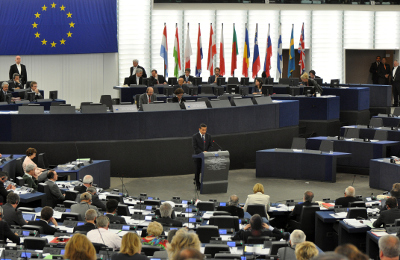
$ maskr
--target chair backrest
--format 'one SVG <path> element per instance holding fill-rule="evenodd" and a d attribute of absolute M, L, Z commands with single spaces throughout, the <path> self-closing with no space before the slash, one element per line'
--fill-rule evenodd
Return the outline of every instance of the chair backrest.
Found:
<path fill-rule="evenodd" d="M 65 200 L 76 201 L 76 199 L 79 193 L 79 191 L 73 190 L 69 190 L 65 191 Z"/>
<path fill-rule="evenodd" d="M 348 213 L 346 218 L 361 218 L 366 219 L 368 218 L 367 213 L 367 209 L 364 207 L 365 208 L 359 207 L 355 208 L 349 208 Z"/>
<path fill-rule="evenodd" d="M 197 203 L 197 207 L 199 211 L 213 211 L 215 210 L 215 206 L 214 202 L 206 201 L 202 201 Z"/>
<path fill-rule="evenodd" d="M 218 209 L 220 208 L 224 208 L 219 206 L 217 207 L 217 211 L 214 211 L 213 216 L 231 216 L 231 213 L 226 211 L 220 210 Z"/>
<path fill-rule="evenodd" d="M 396 219 L 394 223 L 396 227 L 397 226 L 400 226 L 400 219 Z"/>
<path fill-rule="evenodd" d="M 146 205 L 153 205 L 160 206 L 161 204 L 161 200 L 144 200 L 143 204 Z"/>
<path fill-rule="evenodd" d="M 395 107 L 394 110 L 393 115 L 399 116 L 400 114 L 400 107 Z"/>
<path fill-rule="evenodd" d="M 154 252 L 159 251 L 160 251 L 163 249 L 159 246 L 154 246 L 146 245 L 142 245 L 142 247 L 141 252 L 143 253 L 147 256 L 153 256 Z"/>
<path fill-rule="evenodd" d="M 18 158 L 16 160 L 16 167 L 15 172 L 16 176 L 18 176 L 22 177 L 24 174 L 23 165 L 22 167 L 23 163 L 23 162 L 25 158 L 25 155 L 24 157 Z"/>
<path fill-rule="evenodd" d="M 64 222 L 66 220 L 72 220 L 79 221 L 80 217 L 80 214 L 78 213 L 68 212 L 64 212 L 63 214 L 62 212 L 61 218 L 61 222 Z"/>
<path fill-rule="evenodd" d="M 205 244 L 204 254 L 208 254 L 212 256 L 210 257 L 214 257 L 216 253 L 225 252 L 230 252 L 229 246 L 228 245 L 218 244 L 207 244 L 206 246 Z"/>
<path fill-rule="evenodd" d="M 270 254 L 271 255 L 277 255 L 279 248 L 284 247 L 285 247 L 289 246 L 287 242 L 283 241 L 275 241 L 271 243 Z"/>
<path fill-rule="evenodd" d="M 306 142 L 305 138 L 294 137 L 292 141 L 292 143 L 291 148 L 294 149 L 306 149 Z"/>
<path fill-rule="evenodd" d="M 349 138 L 359 138 L 359 130 L 361 129 L 355 128 L 345 128 L 344 137 Z"/>
<path fill-rule="evenodd" d="M 239 231 L 239 221 L 238 217 L 234 216 L 211 216 L 209 220 L 209 224 L 218 226 L 218 228 L 226 228 L 235 229 L 235 231 Z"/>
<path fill-rule="evenodd" d="M 202 244 L 203 243 L 210 243 L 211 238 L 214 237 L 220 237 L 219 231 L 217 226 L 207 225 L 209 226 L 201 226 L 197 228 L 196 233 L 198 236 Z"/>
<path fill-rule="evenodd" d="M 251 204 L 247 206 L 247 212 L 251 215 L 258 214 L 262 217 L 267 217 L 266 211 L 265 209 L 265 205 L 259 204 Z"/>
<path fill-rule="evenodd" d="M 84 106 L 88 106 L 94 102 L 81 102 L 80 109 L 82 110 L 83 105 Z"/>
<path fill-rule="evenodd" d="M 47 243 L 47 238 L 33 237 L 26 237 L 24 240 L 24 248 L 28 250 L 43 250 Z"/>
<path fill-rule="evenodd" d="M 361 207 L 366 208 L 366 203 L 363 201 L 356 201 L 352 202 L 349 202 L 348 206 L 350 207 L 348 208 L 355 207 Z"/>
<path fill-rule="evenodd" d="M 46 155 L 45 153 L 40 153 L 38 156 L 38 167 L 45 169 L 48 169 L 49 167 L 49 166 Z"/>
<path fill-rule="evenodd" d="M 264 244 L 265 241 L 270 239 L 270 237 L 268 236 L 262 236 L 256 237 L 251 236 L 247 237 L 247 242 L 245 243 L 250 244 Z"/>
<path fill-rule="evenodd" d="M 312 206 L 303 206 L 301 215 L 300 220 L 300 224 L 301 228 L 300 228 L 306 235 L 308 241 L 314 241 L 315 233 L 315 212 L 320 210 L 320 208 L 317 204 Z"/>
<path fill-rule="evenodd" d="M 77 230 L 73 233 L 77 233 L 87 235 L 88 231 L 81 230 Z"/>
<path fill-rule="evenodd" d="M 370 119 L 369 126 L 375 128 L 382 127 L 383 125 L 383 119 L 381 118 L 374 118 L 374 117 Z"/>
<path fill-rule="evenodd" d="M 17 185 L 20 186 L 24 186 L 24 179 L 22 177 L 18 176 L 16 178 Z"/>
<path fill-rule="evenodd" d="M 203 85 L 201 88 L 201 94 L 214 94 L 213 89 L 214 88 L 210 85 Z"/>
<path fill-rule="evenodd" d="M 215 259 L 225 259 L 236 260 L 240 260 L 242 256 L 243 255 L 237 254 L 225 253 L 225 252 L 223 253 L 216 253 L 214 256 Z"/>
<path fill-rule="evenodd" d="M 65 207 L 65 208 L 69 208 L 73 205 L 78 203 L 78 202 L 70 200 L 65 200 L 63 203 Z"/>
<path fill-rule="evenodd" d="M 34 230 L 38 232 L 39 234 L 43 234 L 44 232 L 43 233 L 43 228 L 42 226 L 32 225 L 24 225 L 23 228 L 25 230 Z"/>
<path fill-rule="evenodd" d="M 100 99 L 100 103 L 106 105 L 111 111 L 112 107 L 113 104 L 111 95 L 102 95 Z"/>
<path fill-rule="evenodd" d="M 320 145 L 319 150 L 323 152 L 329 152 L 333 151 L 334 147 L 334 145 L 333 141 L 329 140 L 322 140 Z"/>
<path fill-rule="evenodd" d="M 52 207 L 52 208 L 56 206 L 56 202 L 53 198 L 52 194 L 50 192 L 48 185 L 44 183 L 39 183 L 38 186 L 38 192 L 41 192 L 46 194 L 46 198 L 45 205 L 48 206 Z"/>
<path fill-rule="evenodd" d="M 376 130 L 374 136 L 374 140 L 380 140 L 378 141 L 388 140 L 388 131 Z"/>
<path fill-rule="evenodd" d="M 237 77 L 229 77 L 228 80 L 227 84 L 239 84 L 239 81 Z"/>

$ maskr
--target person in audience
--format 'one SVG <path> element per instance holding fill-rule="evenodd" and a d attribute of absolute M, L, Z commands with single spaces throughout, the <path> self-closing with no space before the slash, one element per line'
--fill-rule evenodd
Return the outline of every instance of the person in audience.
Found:
<path fill-rule="evenodd" d="M 303 203 L 300 203 L 296 204 L 292 212 L 291 212 L 289 217 L 297 221 L 300 221 L 300 217 L 302 212 L 303 206 L 307 206 L 318 205 L 317 203 L 312 203 L 312 201 L 314 197 L 314 195 L 312 191 L 306 191 L 304 194 L 303 199 Z"/>
<path fill-rule="evenodd" d="M 384 85 L 388 85 L 391 73 L 390 65 L 386 63 L 386 58 L 384 57 L 383 56 L 381 64 L 378 69 L 379 79 L 379 84 Z"/>
<path fill-rule="evenodd" d="M 148 87 L 146 90 L 146 93 L 140 95 L 139 102 L 139 110 L 142 111 L 143 111 L 143 104 L 148 104 L 153 102 L 157 100 L 157 97 L 155 93 L 154 95 L 154 89 L 152 87 Z"/>
<path fill-rule="evenodd" d="M 39 99 L 43 99 L 43 97 L 39 91 L 38 87 L 36 86 L 38 85 L 37 82 L 33 81 L 30 83 L 30 87 L 28 91 L 24 93 L 26 94 L 25 95 L 24 99 L 28 99 L 28 93 L 30 92 L 34 92 L 35 94 L 34 100 L 35 98 L 35 100 Z"/>
<path fill-rule="evenodd" d="M 309 73 L 309 77 L 312 79 L 316 79 L 317 77 L 317 79 L 321 77 L 317 76 L 316 77 L 316 73 L 315 70 L 310 70 Z"/>
<path fill-rule="evenodd" d="M 108 217 L 104 216 L 101 216 L 96 219 L 97 227 L 99 229 L 94 229 L 88 232 L 87 235 L 88 238 L 91 242 L 104 244 L 109 247 L 114 249 L 114 251 L 119 249 L 121 246 L 121 238 L 116 234 L 108 230 L 109 224 L 110 223 Z"/>
<path fill-rule="evenodd" d="M 110 223 L 125 224 L 126 224 L 126 222 L 125 218 L 117 216 L 118 202 L 117 200 L 113 199 L 109 199 L 106 203 L 106 215 L 109 219 L 110 221 Z"/>
<path fill-rule="evenodd" d="M 398 60 L 395 60 L 393 63 L 393 68 L 391 72 L 391 79 L 392 87 L 394 102 L 393 106 L 395 107 L 399 105 L 400 86 L 400 71 L 398 68 L 399 64 Z"/>
<path fill-rule="evenodd" d="M 9 75 L 9 79 L 13 79 L 13 75 L 16 73 L 20 75 L 22 85 L 26 84 L 27 80 L 27 75 L 26 66 L 23 64 L 21 64 L 21 58 L 20 56 L 16 56 L 15 60 L 15 64 L 14 64 L 10 66 Z"/>
<path fill-rule="evenodd" d="M 9 81 L 9 87 L 11 91 L 14 91 L 18 89 L 23 89 L 23 86 L 20 81 L 20 75 L 18 73 L 14 73 L 12 76 L 12 80 Z"/>
<path fill-rule="evenodd" d="M 11 94 L 12 92 L 7 89 L 9 89 L 9 85 L 8 82 L 4 81 L 2 84 L 2 90 L 0 92 L 0 102 L 7 102 L 7 94 Z"/>
<path fill-rule="evenodd" d="M 182 78 L 178 78 L 177 83 L 177 85 L 174 85 L 174 88 L 175 90 L 179 88 L 183 89 L 184 85 L 186 86 L 186 84 L 184 84 L 184 79 Z"/>
<path fill-rule="evenodd" d="M 37 166 L 33 161 L 34 158 L 36 157 L 37 151 L 35 148 L 28 148 L 26 152 L 26 156 L 23 163 L 23 169 L 26 173 L 26 169 L 25 169 L 28 164 L 33 164 L 35 167 L 35 173 L 39 182 L 44 182 L 47 177 L 47 174 L 44 169 L 37 167 Z M 45 173 L 42 175 L 43 171 Z"/>
<path fill-rule="evenodd" d="M 35 173 L 35 166 L 32 164 L 28 164 L 25 168 L 25 173 L 23 176 L 24 183 L 26 187 L 33 188 L 36 192 L 38 188 L 38 183 L 37 176 Z"/>
<path fill-rule="evenodd" d="M 9 239 L 14 243 L 18 244 L 19 246 L 20 242 L 20 239 L 17 233 L 13 233 L 10 228 L 6 221 L 2 221 L 3 213 L 3 209 L 4 208 L 0 207 L 0 240 L 6 242 L 8 238 Z"/>
<path fill-rule="evenodd" d="M 217 80 L 219 77 L 223 77 L 221 76 L 220 75 L 220 68 L 218 67 L 217 66 L 214 70 L 214 75 L 210 76 L 208 80 L 208 84 L 217 84 Z"/>
<path fill-rule="evenodd" d="M 88 232 L 94 229 L 97 229 L 95 222 L 96 218 L 97 218 L 97 214 L 96 210 L 92 209 L 88 209 L 85 214 L 85 218 L 86 222 L 84 225 L 74 227 L 73 232 L 74 233 L 77 231 L 83 231 Z"/>
<path fill-rule="evenodd" d="M 244 228 L 240 230 L 233 236 L 232 240 L 244 240 L 247 244 L 247 240 L 249 236 L 257 237 L 264 236 L 274 237 L 278 239 L 284 238 L 284 233 L 274 228 L 263 222 L 262 218 L 259 214 L 255 214 L 251 217 L 250 222 L 250 224 L 247 224 Z"/>
<path fill-rule="evenodd" d="M 50 170 L 47 174 L 47 181 L 44 183 L 47 184 L 49 188 L 50 194 L 48 194 L 47 199 L 51 201 L 51 205 L 53 205 L 62 204 L 65 199 L 65 197 L 62 193 L 60 189 L 55 182 L 58 180 L 58 175 L 54 170 Z"/>
<path fill-rule="evenodd" d="M 379 69 L 381 65 L 381 58 L 382 57 L 378 56 L 376 57 L 376 61 L 372 63 L 369 70 L 372 75 L 372 80 L 373 84 L 379 84 Z"/>
<path fill-rule="evenodd" d="M 393 197 L 397 198 L 398 208 L 400 208 L 400 183 L 394 183 L 390 192 L 390 195 Z"/>
<path fill-rule="evenodd" d="M 400 251 L 400 242 L 398 237 L 393 235 L 385 235 L 380 238 L 378 242 L 379 250 L 379 256 L 381 260 L 397 260 L 399 259 Z"/>
<path fill-rule="evenodd" d="M 199 128 L 199 132 L 193 135 L 192 138 L 192 144 L 194 151 L 195 154 L 199 154 L 205 152 L 207 152 L 211 150 L 213 146 L 211 135 L 207 134 L 207 125 L 203 123 L 201 123 Z M 196 186 L 197 190 L 200 190 L 200 176 L 202 164 L 202 160 L 199 158 L 194 158 L 195 167 L 195 177 L 194 179 L 196 183 Z"/>
<path fill-rule="evenodd" d="M 139 68 L 137 70 L 136 68 L 136 73 L 134 75 L 130 76 L 129 81 L 130 79 L 130 84 L 137 85 L 143 85 L 143 79 L 147 77 L 144 77 L 143 74 L 143 70 Z"/>
<path fill-rule="evenodd" d="M 163 250 L 159 251 L 155 251 L 153 255 L 153 258 L 159 258 L 168 259 L 168 254 L 167 250 Z M 167 240 L 170 245 L 171 243 L 173 238 L 177 232 L 178 230 L 176 229 L 172 229 L 174 230 L 169 230 L 168 233 Z"/>
<path fill-rule="evenodd" d="M 308 260 L 313 258 L 319 254 L 317 253 L 319 253 L 317 248 L 313 242 L 306 241 L 297 245 L 295 251 L 295 255 L 297 260 Z"/>
<path fill-rule="evenodd" d="M 78 233 L 73 235 L 71 239 L 66 243 L 65 250 L 64 259 L 75 260 L 97 260 L 96 251 L 91 241 L 84 235 Z"/>
<path fill-rule="evenodd" d="M 96 187 L 92 186 L 87 188 L 87 192 L 92 195 L 92 203 L 91 205 L 95 206 L 99 209 L 97 210 L 106 211 L 106 206 L 99 198 L 99 194 L 98 196 Z"/>
<path fill-rule="evenodd" d="M 400 209 L 398 209 L 397 199 L 393 197 L 390 197 L 386 199 L 386 206 L 387 210 L 380 212 L 380 216 L 378 218 L 373 224 L 374 227 L 382 227 L 380 226 L 386 227 L 387 224 L 392 224 L 396 221 L 395 220 L 400 218 Z"/>
<path fill-rule="evenodd" d="M 162 225 L 158 222 L 152 222 L 148 225 L 147 232 L 147 236 L 142 238 L 142 243 L 145 245 L 159 246 L 163 249 L 167 248 L 168 241 L 165 239 L 160 237 L 163 231 L 163 229 Z"/>
<path fill-rule="evenodd" d="M 263 82 L 262 78 L 256 78 L 255 80 L 255 84 L 253 94 L 258 94 L 262 93 L 262 88 Z"/>
<path fill-rule="evenodd" d="M 152 86 L 160 84 L 167 84 L 166 80 L 165 80 L 164 76 L 160 75 L 157 74 L 157 70 L 155 69 L 154 68 L 151 72 L 152 76 L 151 75 L 149 79 L 150 81 L 150 85 Z"/>
<path fill-rule="evenodd" d="M 164 202 L 160 207 L 160 213 L 161 217 L 155 220 L 158 222 L 162 224 L 163 225 L 168 224 L 166 225 L 171 225 L 174 227 L 182 227 L 182 222 L 171 218 L 172 212 L 173 212 L 171 204 L 167 203 L 169 202 Z"/>
<path fill-rule="evenodd" d="M 57 221 L 53 218 L 53 213 L 54 213 L 52 208 L 48 206 L 45 206 L 41 211 L 41 220 L 37 221 L 30 221 L 29 220 L 28 225 L 35 225 L 43 227 L 43 233 L 41 234 L 50 235 L 54 235 L 54 234 L 58 229 L 53 227 L 48 224 L 53 223 L 54 227 L 58 227 Z"/>
<path fill-rule="evenodd" d="M 189 69 L 191 68 L 186 68 L 185 70 L 185 74 L 180 76 L 180 78 L 183 78 L 184 79 L 184 83 L 188 84 L 192 84 L 192 83 L 194 79 L 194 77 L 190 75 L 191 70 Z"/>
<path fill-rule="evenodd" d="M 146 78 L 147 78 L 147 75 L 145 69 L 141 66 L 138 65 L 139 61 L 138 59 L 134 59 L 133 61 L 133 65 L 134 66 L 130 67 L 130 76 L 136 74 L 137 69 L 141 69 L 143 72 L 143 77 Z"/>
<path fill-rule="evenodd" d="M 7 222 L 10 226 L 13 225 L 22 226 L 28 223 L 25 221 L 20 210 L 17 209 L 20 199 L 19 195 L 16 193 L 12 192 L 7 195 L 7 202 L 6 204 L 2 206 L 3 210 L 3 220 Z"/>
<path fill-rule="evenodd" d="M 184 228 L 182 228 L 177 231 L 171 242 L 168 246 L 167 250 L 168 254 L 168 259 L 175 259 L 182 249 L 189 249 L 194 248 L 192 249 L 200 250 L 200 247 L 201 243 L 197 234 Z"/>
<path fill-rule="evenodd" d="M 172 98 L 172 102 L 175 103 L 179 103 L 180 106 L 183 110 L 185 107 L 184 102 L 186 102 L 186 99 L 183 97 L 184 91 L 182 88 L 177 88 L 174 92 L 175 96 Z"/>
<path fill-rule="evenodd" d="M 201 260 L 205 259 L 204 253 L 203 255 L 199 250 L 192 248 L 188 248 L 180 251 L 178 255 L 176 256 L 175 260 L 183 260 L 190 259 L 197 260 Z"/>
<path fill-rule="evenodd" d="M 248 195 L 247 199 L 244 206 L 244 211 L 248 211 L 247 210 L 248 205 L 253 204 L 258 204 L 265 205 L 265 209 L 267 213 L 270 208 L 270 196 L 264 194 L 264 186 L 260 183 L 256 183 L 253 188 L 253 194 Z M 268 220 L 269 218 L 268 213 L 267 215 Z"/>
<path fill-rule="evenodd" d="M 350 186 L 349 186 L 345 189 L 344 196 L 345 197 L 341 197 L 335 200 L 335 206 L 338 205 L 342 206 L 342 208 L 348 208 L 350 202 L 360 201 L 360 199 L 357 199 L 355 196 L 355 191 L 354 187 Z"/>
<path fill-rule="evenodd" d="M 357 247 L 351 244 L 345 244 L 337 246 L 334 252 L 342 255 L 345 256 L 350 260 L 364 260 L 363 253 L 359 251 Z M 368 259 L 369 258 L 365 259 L 368 260 Z"/>
<path fill-rule="evenodd" d="M 303 85 L 308 86 L 313 86 L 314 88 L 314 92 L 322 94 L 323 90 L 321 86 L 313 79 L 309 78 L 309 77 L 308 73 L 304 72 L 301 76 L 300 78 L 303 83 Z"/>
<path fill-rule="evenodd" d="M 92 197 L 88 192 L 86 192 L 80 195 L 81 202 L 77 204 L 72 205 L 71 208 L 71 212 L 80 214 L 80 220 L 84 220 L 85 218 L 85 214 L 88 209 L 94 209 L 99 217 L 100 215 L 96 206 L 91 205 Z"/>
<path fill-rule="evenodd" d="M 231 215 L 232 216 L 238 216 L 236 217 L 243 218 L 244 216 L 244 212 L 242 208 L 240 207 L 239 206 L 239 197 L 236 195 L 231 195 L 229 199 L 228 206 L 224 207 L 221 207 L 221 210 L 229 212 Z"/>
<path fill-rule="evenodd" d="M 10 184 L 5 187 L 4 183 L 8 180 L 8 176 L 7 172 L 1 171 L 0 172 L 0 205 L 3 205 L 9 193 L 16 189 L 16 188 L 14 185 Z"/>
<path fill-rule="evenodd" d="M 127 232 L 122 238 L 121 244 L 121 248 L 119 253 L 113 255 L 111 259 L 114 260 L 145 260 L 149 259 L 144 255 L 141 255 L 141 250 L 142 246 L 140 238 L 137 234 L 132 232 Z"/>
<path fill-rule="evenodd" d="M 302 230 L 296 229 L 290 234 L 289 247 L 282 247 L 278 249 L 278 253 L 277 253 L 280 260 L 296 260 L 295 249 L 296 249 L 296 245 L 302 243 L 306 240 L 306 236 L 304 232 Z"/>
<path fill-rule="evenodd" d="M 74 190 L 76 190 L 81 194 L 87 191 L 87 188 L 92 187 L 94 180 L 92 176 L 90 175 L 85 175 L 82 181 L 82 185 L 76 186 L 75 186 Z"/>

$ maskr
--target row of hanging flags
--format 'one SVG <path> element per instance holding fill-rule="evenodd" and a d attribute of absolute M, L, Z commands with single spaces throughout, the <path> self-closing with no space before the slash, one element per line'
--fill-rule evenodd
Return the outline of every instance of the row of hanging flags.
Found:
<path fill-rule="evenodd" d="M 217 56 L 217 47 L 213 27 L 211 22 L 207 64 L 207 68 L 210 72 L 210 76 L 214 74 L 214 57 Z M 261 69 L 258 39 L 258 24 L 256 24 L 254 43 L 252 70 L 252 78 L 255 78 Z M 174 63 L 174 75 L 176 78 L 182 69 L 181 64 L 181 52 L 179 42 L 178 26 L 176 25 L 174 47 L 173 51 Z M 245 34 L 245 38 L 243 54 L 242 76 L 248 77 L 248 70 L 250 66 L 250 52 L 248 31 L 246 23 Z M 202 70 L 201 60 L 203 59 L 203 55 L 201 35 L 200 25 L 199 23 L 198 30 L 195 73 L 196 77 L 200 77 Z M 168 57 L 167 34 L 167 27 L 165 23 L 164 26 L 160 54 L 164 61 L 164 75 L 168 78 Z M 266 46 L 266 54 L 264 64 L 264 71 L 267 77 L 273 77 L 270 75 L 272 51 L 272 43 L 270 35 L 270 25 L 268 25 L 268 34 Z M 234 76 L 234 73 L 237 68 L 237 59 L 239 55 L 237 37 L 235 27 L 233 23 L 232 55 L 231 64 L 231 76 Z M 281 26 L 279 26 L 279 35 L 277 43 L 278 48 L 277 53 L 277 64 L 276 79 L 281 78 L 283 69 L 282 50 L 282 43 Z M 301 75 L 305 70 L 305 51 L 304 22 L 301 31 L 298 49 L 300 56 L 299 64 Z M 288 73 L 288 79 L 295 69 L 295 54 L 293 33 L 294 25 L 292 24 L 289 52 Z M 219 49 L 219 61 L 220 75 L 224 76 L 226 72 L 225 67 L 224 41 L 223 32 L 223 23 L 222 25 Z M 190 68 L 190 58 L 192 51 L 189 34 L 189 23 L 187 29 L 187 35 L 184 50 L 184 69 Z"/>

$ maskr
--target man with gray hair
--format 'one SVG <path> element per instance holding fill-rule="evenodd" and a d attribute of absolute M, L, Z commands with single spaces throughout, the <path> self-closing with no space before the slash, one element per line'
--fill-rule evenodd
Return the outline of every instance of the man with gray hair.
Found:
<path fill-rule="evenodd" d="M 143 78 L 146 78 L 143 75 L 143 70 L 139 68 L 137 70 L 136 68 L 136 73 L 134 75 L 130 76 L 130 84 L 137 85 L 143 85 Z"/>
<path fill-rule="evenodd" d="M 300 203 L 296 204 L 294 208 L 289 217 L 294 220 L 299 221 L 300 221 L 300 217 L 302 212 L 303 206 L 307 206 L 318 205 L 317 203 L 312 203 L 312 201 L 314 197 L 314 195 L 312 191 L 305 191 L 303 198 L 303 203 Z"/>
<path fill-rule="evenodd" d="M 3 232 L 0 232 L 0 240 L 5 241 L 7 241 L 7 239 L 10 239 L 13 243 L 20 244 L 20 239 L 17 234 L 12 232 L 7 222 L 3 221 L 2 222 L 3 214 L 3 210 L 0 206 L 0 230 Z"/>
<path fill-rule="evenodd" d="M 400 85 L 400 70 L 398 69 L 399 63 L 396 59 L 393 64 L 394 64 L 393 67 L 391 74 L 392 89 L 393 91 L 394 102 L 393 106 L 395 107 L 399 106 Z"/>
<path fill-rule="evenodd" d="M 177 220 L 172 219 L 172 216 L 176 215 L 173 212 L 172 205 L 167 202 L 164 202 L 160 207 L 159 212 L 160 210 L 160 217 L 155 220 L 163 225 L 177 227 L 182 227 L 182 222 Z"/>
<path fill-rule="evenodd" d="M 3 83 L 2 81 L 2 90 L 0 92 L 0 102 L 7 102 L 12 101 L 10 100 L 8 101 L 7 98 L 7 94 L 11 94 L 11 93 L 9 90 L 8 92 L 9 86 L 8 82 L 4 81 Z"/>
<path fill-rule="evenodd" d="M 379 256 L 381 260 L 397 260 L 399 259 L 400 249 L 400 242 L 398 237 L 393 235 L 385 235 L 380 238 L 378 242 L 379 248 Z"/>
<path fill-rule="evenodd" d="M 72 205 L 71 208 L 71 212 L 80 214 L 80 220 L 84 220 L 85 218 L 85 214 L 88 209 L 94 209 L 97 213 L 98 216 L 100 216 L 100 214 L 98 211 L 97 207 L 91 205 L 92 201 L 92 195 L 87 192 L 86 192 L 82 194 L 81 193 L 80 198 L 81 202 L 77 204 Z"/>
<path fill-rule="evenodd" d="M 108 230 L 109 225 L 109 221 L 108 217 L 104 216 L 99 216 L 96 221 L 97 225 L 97 229 L 92 230 L 87 233 L 87 238 L 93 243 L 98 243 L 103 244 L 109 247 L 114 249 L 114 251 L 118 250 L 121 246 L 121 238 L 116 234 Z"/>
<path fill-rule="evenodd" d="M 295 251 L 295 249 L 296 245 L 301 243 L 305 241 L 306 240 L 306 236 L 304 232 L 302 230 L 296 229 L 291 233 L 289 242 L 290 246 L 291 247 L 283 247 L 278 249 L 278 255 L 280 260 L 296 260 Z"/>
<path fill-rule="evenodd" d="M 240 218 L 243 218 L 244 216 L 244 210 L 240 207 L 239 206 L 239 198 L 238 196 L 233 194 L 233 195 L 230 196 L 229 201 L 227 206 L 219 206 L 217 210 L 220 211 L 226 211 L 230 213 L 232 217 L 233 216 L 236 216 Z"/>
<path fill-rule="evenodd" d="M 345 190 L 344 195 L 345 196 L 337 199 L 336 198 L 335 205 L 335 206 L 339 205 L 343 208 L 347 208 L 349 207 L 349 203 L 352 202 L 356 201 L 360 201 L 360 199 L 357 199 L 355 196 L 355 191 L 354 187 L 350 186 L 348 186 Z"/>
<path fill-rule="evenodd" d="M 92 187 L 94 181 L 92 176 L 90 175 L 85 175 L 82 181 L 82 185 L 78 186 L 75 186 L 74 190 L 76 190 L 80 193 L 79 194 L 83 193 L 87 191 L 87 188 Z"/>
<path fill-rule="evenodd" d="M 130 76 L 135 75 L 137 71 L 136 71 L 138 68 L 142 70 L 143 72 L 143 77 L 146 78 L 147 78 L 147 75 L 145 69 L 141 66 L 138 65 L 139 61 L 138 59 L 133 59 L 133 65 L 134 66 L 130 67 Z"/>
<path fill-rule="evenodd" d="M 7 195 L 7 202 L 6 204 L 2 206 L 3 212 L 3 220 L 7 222 L 9 226 L 13 225 L 22 226 L 27 224 L 27 221 L 25 221 L 22 215 L 22 211 L 21 211 L 17 208 L 20 201 L 20 196 L 16 193 L 12 192 Z"/>
<path fill-rule="evenodd" d="M 38 180 L 36 179 L 35 168 L 36 168 L 35 165 L 31 164 L 28 164 L 25 169 L 25 173 L 23 176 L 24 184 L 28 186 L 29 188 L 33 188 L 36 192 L 38 188 Z"/>
<path fill-rule="evenodd" d="M 96 218 L 97 218 L 97 214 L 96 210 L 92 209 L 90 209 L 86 211 L 85 216 L 86 223 L 83 225 L 74 227 L 73 232 L 74 233 L 77 231 L 83 231 L 88 232 L 94 229 L 97 229 L 95 222 Z"/>

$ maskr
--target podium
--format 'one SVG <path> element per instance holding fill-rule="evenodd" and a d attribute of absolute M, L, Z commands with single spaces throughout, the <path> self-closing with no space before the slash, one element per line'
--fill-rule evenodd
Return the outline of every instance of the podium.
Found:
<path fill-rule="evenodd" d="M 201 185 L 200 188 L 200 194 L 225 193 L 227 193 L 228 183 L 228 177 L 230 161 L 228 151 L 215 151 L 211 152 L 196 154 L 191 157 L 203 160 L 202 161 L 202 164 L 200 180 Z"/>

